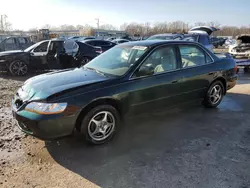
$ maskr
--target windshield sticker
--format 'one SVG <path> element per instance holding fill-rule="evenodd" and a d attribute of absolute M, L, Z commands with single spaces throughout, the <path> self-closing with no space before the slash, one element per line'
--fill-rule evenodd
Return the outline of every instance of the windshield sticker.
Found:
<path fill-rule="evenodd" d="M 139 50 L 143 50 L 143 51 L 147 49 L 147 47 L 143 46 L 135 46 L 131 49 Z"/>

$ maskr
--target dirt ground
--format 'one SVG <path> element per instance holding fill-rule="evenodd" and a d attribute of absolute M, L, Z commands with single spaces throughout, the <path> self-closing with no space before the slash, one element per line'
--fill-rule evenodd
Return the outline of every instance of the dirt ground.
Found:
<path fill-rule="evenodd" d="M 0 187 L 36 188 L 55 187 L 109 187 L 120 188 L 125 187 L 129 188 L 134 187 L 167 187 L 180 188 L 184 187 L 211 188 L 250 188 L 250 74 L 241 74 L 237 86 L 230 90 L 220 106 L 216 109 L 205 109 L 198 103 L 188 107 L 181 107 L 169 110 L 144 114 L 131 118 L 127 118 L 119 134 L 108 144 L 93 147 L 85 144 L 79 135 L 55 141 L 45 142 L 29 136 L 25 136 L 16 126 L 11 114 L 10 105 L 11 98 L 16 90 L 26 78 L 13 78 L 0 74 L 0 90 L 1 94 L 0 103 Z"/>

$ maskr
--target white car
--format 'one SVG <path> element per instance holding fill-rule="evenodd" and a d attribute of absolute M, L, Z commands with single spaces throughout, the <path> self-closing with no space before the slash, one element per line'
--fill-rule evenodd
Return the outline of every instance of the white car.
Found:
<path fill-rule="evenodd" d="M 250 34 L 243 34 L 236 37 L 237 42 L 236 43 L 229 46 L 229 52 L 233 57 L 250 58 Z"/>

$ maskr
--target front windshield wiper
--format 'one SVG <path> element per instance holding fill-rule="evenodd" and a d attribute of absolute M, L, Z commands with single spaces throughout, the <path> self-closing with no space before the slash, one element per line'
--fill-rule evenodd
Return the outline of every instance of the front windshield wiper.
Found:
<path fill-rule="evenodd" d="M 106 76 L 106 74 L 96 69 L 89 67 L 83 67 L 85 68 L 93 71 L 101 75 Z"/>

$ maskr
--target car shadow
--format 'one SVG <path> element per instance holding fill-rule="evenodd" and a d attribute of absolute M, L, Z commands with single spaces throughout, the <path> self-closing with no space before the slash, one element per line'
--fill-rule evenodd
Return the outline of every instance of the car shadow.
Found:
<path fill-rule="evenodd" d="M 125 118 L 123 125 L 119 130 L 119 134 L 107 144 L 96 146 L 86 144 L 78 133 L 75 137 L 71 137 L 57 141 L 46 142 L 46 146 L 49 153 L 57 163 L 101 187 L 165 187 L 164 183 L 168 181 L 173 183 L 174 187 L 183 187 L 185 182 L 182 178 L 189 175 L 181 172 L 182 168 L 187 173 L 190 164 L 185 164 L 185 157 L 187 153 L 192 157 L 193 153 L 208 149 L 214 142 L 218 141 L 226 134 L 235 128 L 242 117 L 234 112 L 244 112 L 245 108 L 250 109 L 250 95 L 238 95 L 232 93 L 225 97 L 221 105 L 215 109 L 204 109 L 201 105 L 195 104 L 172 108 L 164 109 L 157 111 Z M 171 174 L 176 178 L 180 175 L 180 180 L 175 182 L 171 178 Z M 236 102 L 235 98 L 241 98 L 243 99 Z M 199 177 L 200 170 L 197 174 Z M 249 101 L 247 105 L 245 101 Z"/>

